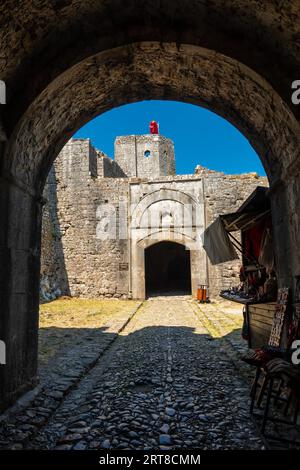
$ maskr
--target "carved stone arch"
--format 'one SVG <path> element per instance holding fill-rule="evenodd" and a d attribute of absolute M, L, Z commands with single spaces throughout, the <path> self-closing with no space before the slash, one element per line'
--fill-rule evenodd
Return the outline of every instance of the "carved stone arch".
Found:
<path fill-rule="evenodd" d="M 193 196 L 182 191 L 177 189 L 161 188 L 161 189 L 154 191 L 147 195 L 143 197 L 136 207 L 134 209 L 132 213 L 132 222 L 131 224 L 132 228 L 139 228 L 141 223 L 142 218 L 146 211 L 152 206 L 156 203 L 162 201 L 175 201 L 183 205 L 192 205 L 193 211 L 193 220 L 195 216 L 195 210 L 197 202 Z"/>
<path fill-rule="evenodd" d="M 156 232 L 152 233 L 153 236 L 154 234 L 157 238 L 146 236 L 137 241 L 137 245 L 144 249 L 158 242 L 157 240 L 162 241 L 173 241 L 177 243 L 181 244 L 189 248 L 190 245 L 195 243 L 196 238 L 185 234 L 177 230 L 161 230 Z"/>

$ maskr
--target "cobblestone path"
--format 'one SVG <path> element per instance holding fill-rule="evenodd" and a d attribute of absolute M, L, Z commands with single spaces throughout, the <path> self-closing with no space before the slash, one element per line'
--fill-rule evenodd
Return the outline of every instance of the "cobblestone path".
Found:
<path fill-rule="evenodd" d="M 100 359 L 64 397 L 46 422 L 36 423 L 33 419 L 43 415 L 43 407 L 40 402 L 39 410 L 31 408 L 21 415 L 27 419 L 4 425 L 11 434 L 10 448 L 57 449 L 165 449 L 188 448 L 213 449 L 261 449 L 263 445 L 249 416 L 249 386 L 239 375 L 231 359 L 222 345 L 221 329 L 225 328 L 224 333 L 229 340 L 230 334 L 222 324 L 222 314 L 217 322 L 213 317 L 213 307 L 205 310 L 189 300 L 172 298 L 145 301 Z M 15 432 L 16 423 L 26 438 L 21 443 Z M 227 321 L 236 321 L 230 312 Z M 39 432 L 31 432 L 31 425 Z"/>

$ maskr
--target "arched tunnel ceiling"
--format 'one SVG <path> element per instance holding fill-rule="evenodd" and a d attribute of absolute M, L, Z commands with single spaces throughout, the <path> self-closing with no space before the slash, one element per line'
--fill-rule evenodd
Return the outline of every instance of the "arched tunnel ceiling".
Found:
<path fill-rule="evenodd" d="M 197 104 L 211 109 L 230 121 L 248 138 L 260 156 L 269 177 L 274 180 L 283 175 L 282 168 L 287 168 L 299 154 L 299 125 L 290 110 L 265 80 L 243 65 L 222 55 L 196 46 L 170 44 L 142 43 L 118 48 L 95 55 L 71 68 L 55 80 L 41 93 L 24 114 L 15 129 L 7 146 L 6 173 L 13 176 L 27 186 L 39 187 L 44 180 L 54 159 L 65 143 L 76 130 L 97 115 L 119 105 L 145 99 L 172 99 Z"/>
<path fill-rule="evenodd" d="M 10 133 L 18 119 L 34 98 L 56 77 L 68 68 L 83 59 L 98 52 L 134 42 L 149 41 L 170 42 L 197 45 L 217 51 L 235 59 L 248 66 L 265 78 L 293 110 L 296 116 L 300 119 L 300 108 L 291 104 L 291 83 L 300 76 L 300 1 L 217 0 L 84 0 L 25 0 L 18 2 L 7 0 L 0 4 L 0 78 L 7 82 L 8 102 L 7 112 L 4 118 L 6 130 Z"/>

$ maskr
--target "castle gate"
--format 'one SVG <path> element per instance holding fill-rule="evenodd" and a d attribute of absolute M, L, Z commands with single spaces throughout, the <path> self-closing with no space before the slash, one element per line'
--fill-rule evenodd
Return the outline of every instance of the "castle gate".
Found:
<path fill-rule="evenodd" d="M 153 277 L 155 270 L 155 257 L 160 249 L 167 264 L 171 261 L 173 249 L 183 246 L 183 250 L 189 253 L 190 280 L 186 285 L 186 289 L 196 296 L 198 284 L 207 284 L 207 257 L 202 245 L 201 235 L 205 226 L 205 220 L 202 179 L 194 179 L 190 181 L 176 181 L 176 190 L 170 177 L 170 181 L 164 181 L 162 188 L 160 182 L 155 180 L 148 183 L 149 191 L 146 196 L 142 197 L 143 185 L 131 184 L 131 194 L 130 198 L 134 207 L 131 219 L 130 229 L 131 273 L 131 285 L 133 298 L 145 299 L 146 295 L 146 286 Z M 164 287 L 175 289 L 176 282 L 171 283 L 166 271 L 164 276 L 160 276 L 160 281 L 164 283 Z M 180 257 L 177 248 L 176 257 Z M 181 258 L 187 258 L 183 256 L 181 251 Z M 155 291 L 160 287 L 156 285 Z M 170 250 L 169 256 L 166 250 Z"/>
<path fill-rule="evenodd" d="M 190 252 L 183 245 L 173 242 L 161 242 L 152 245 L 145 250 L 145 272 L 146 296 L 157 295 L 191 294 L 191 275 Z"/>

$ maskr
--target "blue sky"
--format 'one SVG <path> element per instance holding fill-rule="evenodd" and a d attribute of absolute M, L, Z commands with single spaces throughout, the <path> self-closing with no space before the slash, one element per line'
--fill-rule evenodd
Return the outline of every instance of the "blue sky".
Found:
<path fill-rule="evenodd" d="M 266 175 L 258 156 L 245 137 L 233 126 L 228 122 L 214 113 L 200 107 L 179 102 L 165 101 L 145 101 L 118 107 L 95 118 L 77 132 L 73 137 L 90 138 L 94 146 L 113 158 L 113 148 L 115 137 L 119 135 L 140 134 L 149 134 L 149 124 L 152 119 L 159 122 L 161 134 L 173 140 L 175 145 L 176 169 L 178 174 L 185 174 L 194 173 L 194 169 L 197 164 L 229 174 L 256 172 L 260 175 Z"/>

